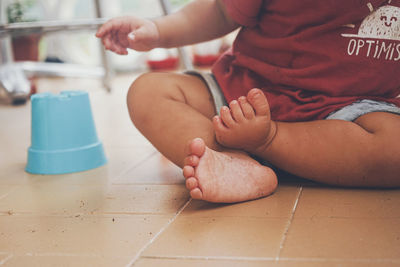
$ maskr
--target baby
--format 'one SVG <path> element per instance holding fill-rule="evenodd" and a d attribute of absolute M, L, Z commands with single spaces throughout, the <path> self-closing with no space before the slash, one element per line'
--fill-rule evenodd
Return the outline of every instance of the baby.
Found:
<path fill-rule="evenodd" d="M 233 45 L 213 66 L 212 73 L 188 72 L 183 74 L 154 72 L 145 74 L 134 81 L 127 96 L 128 107 L 133 123 L 163 155 L 182 168 L 187 188 L 193 198 L 213 202 L 239 202 L 267 196 L 274 192 L 278 183 L 276 174 L 271 166 L 314 181 L 341 186 L 374 187 L 400 187 L 400 100 L 398 96 L 400 92 L 400 40 L 393 31 L 399 30 L 396 23 L 400 18 L 390 18 L 390 35 L 379 37 L 365 34 L 375 24 L 383 25 L 377 13 L 384 8 L 386 13 L 399 14 L 400 1 L 374 1 L 374 5 L 360 1 L 321 1 L 303 0 L 299 1 L 223 0 L 198 0 L 191 2 L 176 13 L 152 20 L 129 16 L 112 19 L 99 28 L 97 34 L 106 48 L 118 54 L 127 54 L 127 49 L 147 51 L 157 47 L 177 47 L 214 39 L 241 28 Z M 361 23 L 367 19 L 368 23 L 359 35 Z M 255 156 L 262 160 L 262 164 L 255 160 Z"/>

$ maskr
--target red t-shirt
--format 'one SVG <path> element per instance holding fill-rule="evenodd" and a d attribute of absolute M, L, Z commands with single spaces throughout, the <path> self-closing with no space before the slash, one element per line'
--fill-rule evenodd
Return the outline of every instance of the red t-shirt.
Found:
<path fill-rule="evenodd" d="M 228 14 L 242 27 L 231 49 L 216 62 L 212 70 L 228 102 L 246 94 L 251 88 L 260 88 L 265 92 L 270 104 L 272 119 L 279 121 L 304 121 L 325 118 L 329 113 L 360 99 L 369 99 L 386 101 L 400 106 L 400 98 L 396 98 L 400 93 L 400 0 L 385 1 L 381 0 L 325 0 L 321 1 L 309 0 L 224 0 Z"/>

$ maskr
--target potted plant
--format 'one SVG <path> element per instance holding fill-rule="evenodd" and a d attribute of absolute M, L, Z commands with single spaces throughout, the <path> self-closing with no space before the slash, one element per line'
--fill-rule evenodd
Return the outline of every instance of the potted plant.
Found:
<path fill-rule="evenodd" d="M 12 39 L 12 44 L 14 56 L 14 60 L 19 61 L 37 61 L 39 52 L 39 43 L 41 36 L 37 34 L 32 34 L 30 35 L 26 35 L 14 37 Z M 12 23 L 31 22 L 37 20 L 30 16 L 28 11 L 34 6 L 34 1 L 30 0 L 17 0 L 12 3 L 8 5 L 6 9 L 7 13 L 8 23 Z"/>

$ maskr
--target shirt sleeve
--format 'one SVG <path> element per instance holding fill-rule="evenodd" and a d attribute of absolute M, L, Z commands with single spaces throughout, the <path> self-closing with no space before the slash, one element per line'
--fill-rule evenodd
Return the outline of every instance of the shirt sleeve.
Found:
<path fill-rule="evenodd" d="M 223 0 L 226 9 L 228 14 L 233 20 L 241 25 L 250 27 L 255 26 L 258 22 L 258 16 L 262 7 L 263 0 Z"/>

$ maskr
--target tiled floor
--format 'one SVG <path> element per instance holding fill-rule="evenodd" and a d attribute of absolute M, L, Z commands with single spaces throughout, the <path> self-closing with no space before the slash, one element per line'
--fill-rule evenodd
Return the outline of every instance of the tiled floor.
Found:
<path fill-rule="evenodd" d="M 131 124 L 126 110 L 125 97 L 127 88 L 135 75 L 124 75 L 116 78 L 113 84 L 114 91 L 110 95 L 102 89 L 98 81 L 73 79 L 46 79 L 38 81 L 40 91 L 54 91 L 82 89 L 89 91 L 98 134 L 104 145 L 109 162 L 106 166 L 85 172 L 50 176 L 32 175 L 24 172 L 27 149 L 30 144 L 30 103 L 16 107 L 0 105 L 0 265 L 13 266 L 235 266 L 400 266 L 400 190 L 366 190 L 331 188 L 296 179 L 284 174 L 280 175 L 280 186 L 276 193 L 267 198 L 233 205 L 207 203 L 189 199 L 180 170 L 165 159 L 149 144 Z"/>

